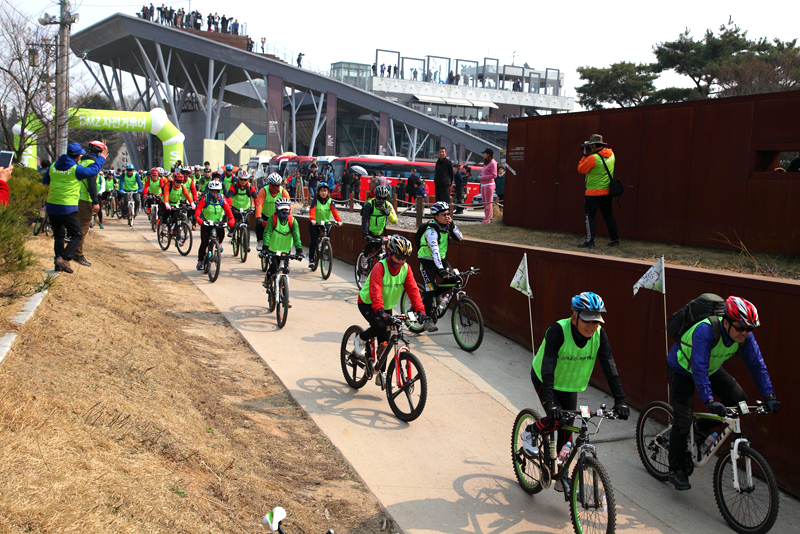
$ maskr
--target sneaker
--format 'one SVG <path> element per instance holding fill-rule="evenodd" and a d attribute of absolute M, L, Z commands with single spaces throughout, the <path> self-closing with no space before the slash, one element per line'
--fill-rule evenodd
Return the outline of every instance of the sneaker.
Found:
<path fill-rule="evenodd" d="M 521 437 L 523 441 L 523 453 L 530 458 L 533 458 L 539 455 L 540 450 L 538 444 L 538 434 L 531 423 L 521 434 Z"/>
<path fill-rule="evenodd" d="M 79 265 L 90 267 L 91 263 L 87 261 L 85 257 L 82 255 L 75 258 L 76 263 L 81 264 Z"/>
<path fill-rule="evenodd" d="M 365 355 L 365 342 L 361 339 L 359 335 L 356 335 L 354 342 L 354 353 L 358 356 L 363 358 Z"/>
<path fill-rule="evenodd" d="M 263 250 L 262 249 L 262 242 L 257 242 L 256 246 L 256 250 L 259 251 Z"/>
<path fill-rule="evenodd" d="M 557 492 L 567 492 L 568 494 L 571 484 L 570 477 L 566 476 L 559 480 L 558 480 L 554 486 L 554 490 Z"/>
<path fill-rule="evenodd" d="M 669 482 L 675 486 L 676 490 L 687 490 L 692 489 L 685 471 L 680 470 L 678 471 L 671 471 L 669 477 Z"/>
<path fill-rule="evenodd" d="M 196 266 L 196 270 L 200 271 L 203 270 L 203 261 L 198 261 Z"/>
<path fill-rule="evenodd" d="M 433 319 L 429 318 L 424 324 L 423 327 L 424 331 L 429 332 L 437 332 L 438 330 L 438 326 L 434 323 Z"/>
<path fill-rule="evenodd" d="M 98 226 L 100 229 L 104 229 L 104 226 L 102 222 L 100 222 L 99 221 Z"/>
<path fill-rule="evenodd" d="M 73 272 L 68 261 L 62 258 L 56 258 L 54 261 L 54 270 L 60 272 L 64 272 L 70 274 L 74 273 Z"/>
<path fill-rule="evenodd" d="M 610 247 L 619 246 L 620 242 L 619 239 L 609 240 L 608 245 Z"/>
<path fill-rule="evenodd" d="M 595 248 L 595 244 L 593 240 L 591 241 L 587 241 L 583 243 L 577 245 L 578 248 L 594 249 Z"/>
<path fill-rule="evenodd" d="M 314 262 L 309 262 L 309 268 L 312 272 L 313 271 L 316 269 L 316 266 Z"/>

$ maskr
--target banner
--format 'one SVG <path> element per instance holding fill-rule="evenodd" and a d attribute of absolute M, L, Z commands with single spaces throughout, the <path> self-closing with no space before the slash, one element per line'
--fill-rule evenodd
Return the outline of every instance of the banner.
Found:
<path fill-rule="evenodd" d="M 527 253 L 524 253 L 523 258 L 509 286 L 521 292 L 530 298 L 534 297 L 530 288 L 527 263 Z"/>
<path fill-rule="evenodd" d="M 640 288 L 650 289 L 665 294 L 664 261 L 663 256 L 633 285 L 633 294 L 635 296 Z"/>

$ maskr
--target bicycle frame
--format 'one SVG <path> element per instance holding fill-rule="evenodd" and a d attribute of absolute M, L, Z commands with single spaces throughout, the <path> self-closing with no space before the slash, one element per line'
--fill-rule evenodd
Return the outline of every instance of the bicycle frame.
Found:
<path fill-rule="evenodd" d="M 402 382 L 401 367 L 399 359 L 399 355 L 404 352 L 409 352 L 408 343 L 403 334 L 403 327 L 406 317 L 402 316 L 393 317 L 394 323 L 391 327 L 392 333 L 383 352 L 376 358 L 376 362 L 373 368 L 378 372 L 383 373 L 382 369 L 386 366 L 390 352 L 394 349 L 394 357 L 396 374 L 395 379 L 398 387 L 402 387 Z M 378 346 L 376 337 L 370 340 L 370 346 L 371 354 L 376 355 Z M 406 379 L 411 380 L 412 378 L 410 368 Z M 372 372 L 367 375 L 372 377 Z M 403 345 L 399 345 L 402 340 Z"/>

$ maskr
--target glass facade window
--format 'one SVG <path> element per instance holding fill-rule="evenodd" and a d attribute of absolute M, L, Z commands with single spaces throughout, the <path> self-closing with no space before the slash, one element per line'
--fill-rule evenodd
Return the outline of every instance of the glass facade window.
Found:
<path fill-rule="evenodd" d="M 258 148 L 266 147 L 266 134 L 253 134 L 249 140 L 245 143 L 244 147 L 260 147 Z"/>

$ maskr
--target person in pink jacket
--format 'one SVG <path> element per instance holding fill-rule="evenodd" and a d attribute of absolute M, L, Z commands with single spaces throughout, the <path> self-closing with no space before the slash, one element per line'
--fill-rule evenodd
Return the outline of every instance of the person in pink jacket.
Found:
<path fill-rule="evenodd" d="M 484 157 L 484 165 L 480 176 L 481 192 L 482 200 L 484 203 L 484 217 L 481 223 L 490 223 L 493 215 L 493 198 L 495 187 L 495 179 L 497 175 L 497 164 L 493 157 L 493 150 L 490 148 L 486 148 L 483 153 Z"/>

